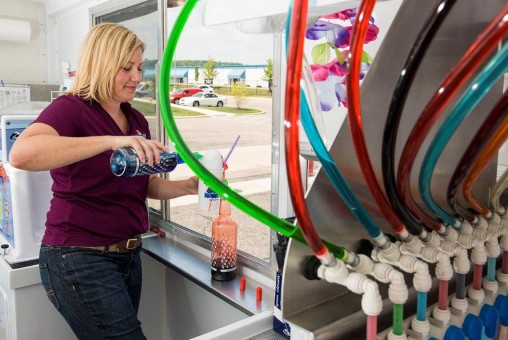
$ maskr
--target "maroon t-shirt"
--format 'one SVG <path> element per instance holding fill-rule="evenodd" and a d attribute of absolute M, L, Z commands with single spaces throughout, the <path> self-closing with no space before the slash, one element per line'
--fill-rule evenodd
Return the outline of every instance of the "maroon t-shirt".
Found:
<path fill-rule="evenodd" d="M 58 246 L 95 246 L 112 244 L 134 235 L 146 232 L 148 228 L 148 215 L 146 200 L 149 176 L 117 177 L 113 174 L 110 165 L 111 150 L 73 164 L 49 171 L 54 181 L 52 188 L 53 196 L 47 217 L 45 234 L 42 241 L 44 244 Z M 98 102 L 86 102 L 70 94 L 59 97 L 44 110 L 35 121 L 52 126 L 61 136 L 78 137 L 110 135 L 123 136 L 123 133 L 114 121 Z M 140 135 L 151 139 L 148 123 L 144 116 L 128 103 L 123 103 L 121 107 L 127 118 L 129 125 L 128 135 Z"/>

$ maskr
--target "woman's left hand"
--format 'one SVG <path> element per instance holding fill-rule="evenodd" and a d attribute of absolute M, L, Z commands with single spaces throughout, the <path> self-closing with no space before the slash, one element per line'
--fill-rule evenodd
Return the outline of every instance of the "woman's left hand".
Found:
<path fill-rule="evenodd" d="M 198 192 L 198 187 L 199 179 L 197 176 L 193 176 L 189 178 L 188 178 L 186 183 L 186 187 L 189 192 L 189 194 L 197 194 Z"/>

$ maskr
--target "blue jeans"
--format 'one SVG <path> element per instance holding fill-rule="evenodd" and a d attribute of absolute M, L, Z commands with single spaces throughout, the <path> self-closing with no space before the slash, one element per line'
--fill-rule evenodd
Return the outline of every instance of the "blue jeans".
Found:
<path fill-rule="evenodd" d="M 79 339 L 93 340 L 102 339 L 113 339 L 132 340 L 145 339 L 137 315 L 141 293 L 142 277 L 140 253 L 141 246 L 128 253 L 119 253 L 76 247 L 57 247 L 41 245 L 39 264 L 42 283 L 51 302 L 65 319 Z"/>

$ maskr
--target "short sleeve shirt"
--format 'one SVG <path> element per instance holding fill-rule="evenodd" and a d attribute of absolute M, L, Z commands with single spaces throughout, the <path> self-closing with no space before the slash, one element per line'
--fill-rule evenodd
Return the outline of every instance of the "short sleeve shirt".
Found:
<path fill-rule="evenodd" d="M 148 228 L 148 213 L 146 204 L 149 176 L 117 177 L 113 174 L 110 165 L 111 149 L 90 158 L 49 171 L 54 182 L 52 187 L 53 195 L 47 216 L 46 229 L 42 242 L 47 245 L 62 246 L 96 246 L 113 244 L 134 235 L 146 232 Z M 59 96 L 42 112 L 34 122 L 47 124 L 55 129 L 60 136 L 77 137 L 112 135 L 123 136 L 124 134 L 109 114 L 95 101 L 85 101 L 73 95 Z M 138 135 L 151 138 L 148 122 L 145 117 L 128 103 L 122 103 L 121 107 L 128 120 L 129 127 L 128 135 Z"/>

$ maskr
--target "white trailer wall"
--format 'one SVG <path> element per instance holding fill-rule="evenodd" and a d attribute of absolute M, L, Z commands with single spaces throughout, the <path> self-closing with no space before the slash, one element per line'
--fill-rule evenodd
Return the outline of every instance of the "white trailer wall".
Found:
<path fill-rule="evenodd" d="M 4 83 L 15 84 L 35 83 L 40 84 L 47 82 L 45 69 L 46 61 L 46 55 L 45 36 L 44 32 L 45 24 L 44 6 L 40 3 L 31 2 L 16 0 L 0 0 L 0 19 L 14 20 L 23 23 L 29 23 L 31 28 L 31 36 L 28 40 L 16 38 L 12 42 L 5 39 L 0 39 L 0 78 Z M 17 30 L 13 25 L 13 32 L 5 31 L 1 34 L 7 38 L 9 35 L 16 36 Z"/>

